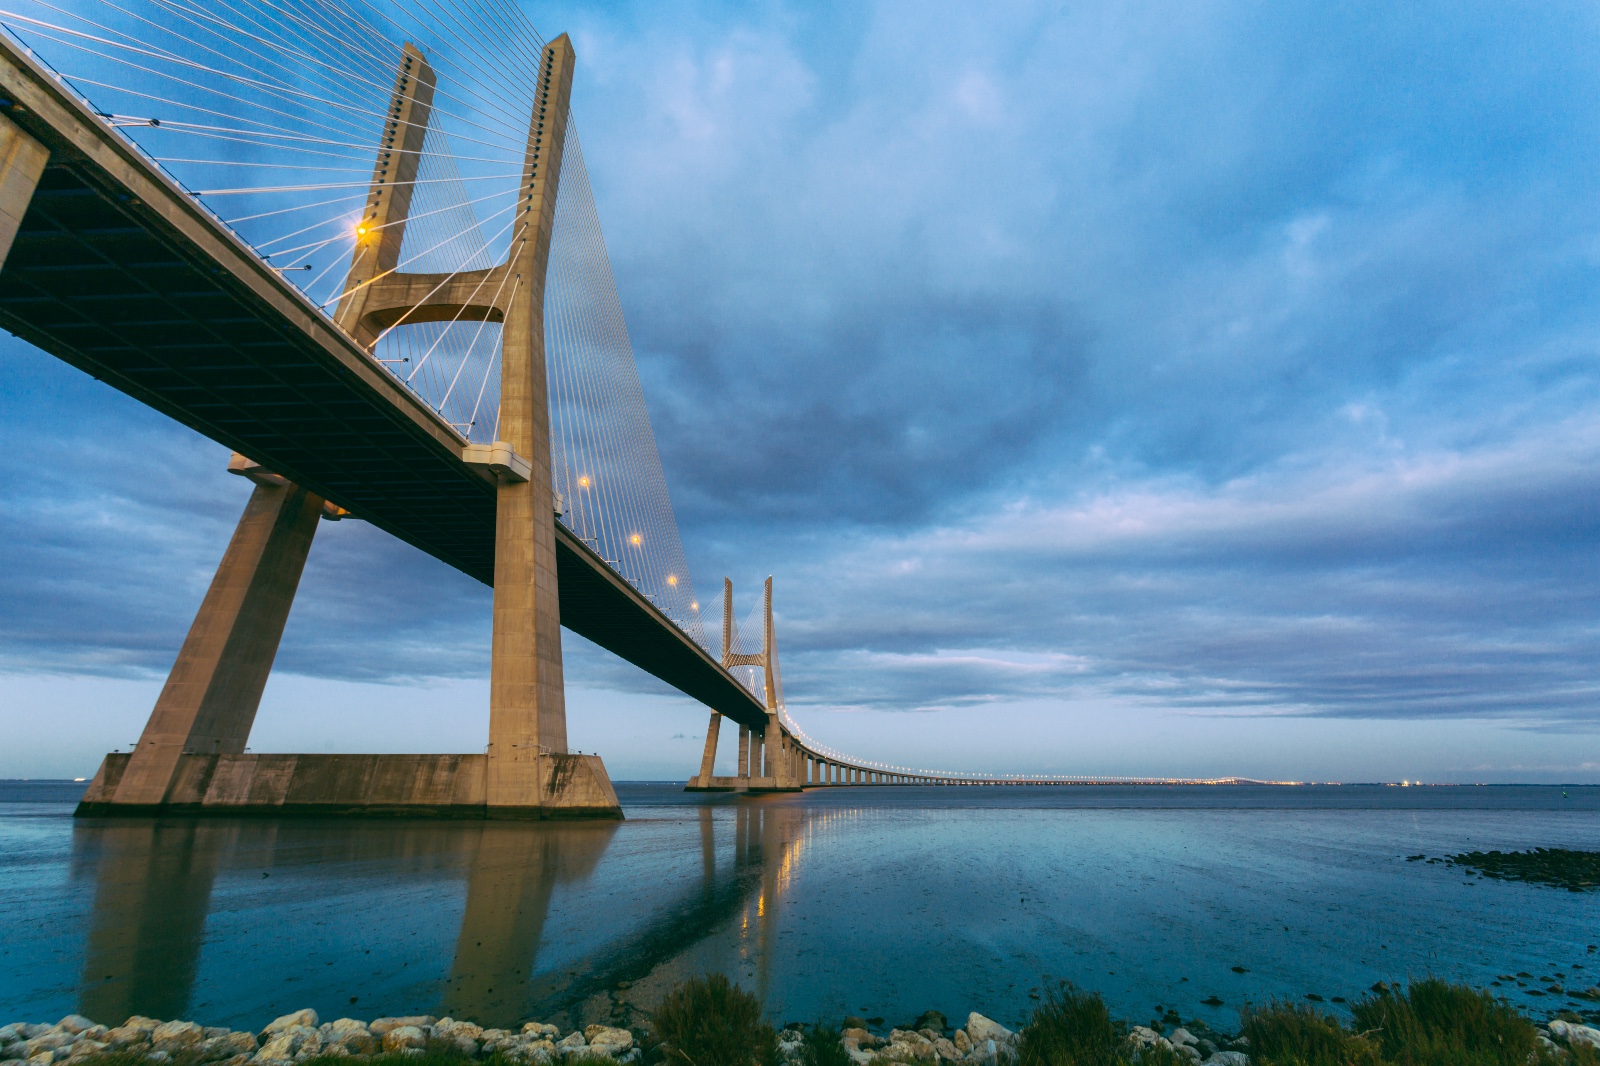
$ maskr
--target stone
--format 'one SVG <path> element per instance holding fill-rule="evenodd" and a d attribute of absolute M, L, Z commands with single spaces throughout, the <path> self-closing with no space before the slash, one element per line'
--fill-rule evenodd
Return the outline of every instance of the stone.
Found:
<path fill-rule="evenodd" d="M 209 1037 L 201 1046 L 201 1056 L 207 1061 L 218 1061 L 231 1058 L 242 1054 L 247 1055 L 255 1053 L 258 1049 L 257 1037 L 248 1032 L 235 1032 L 224 1030 L 222 1035 Z"/>
<path fill-rule="evenodd" d="M 584 1029 L 584 1036 L 589 1047 L 612 1054 L 614 1056 L 624 1054 L 633 1048 L 634 1042 L 633 1034 L 626 1029 L 596 1025 L 590 1025 Z"/>
<path fill-rule="evenodd" d="M 1167 1038 L 1174 1046 L 1179 1045 L 1198 1045 L 1199 1041 L 1187 1028 L 1175 1028 L 1170 1034 L 1167 1034 Z"/>
<path fill-rule="evenodd" d="M 953 1035 L 952 1042 L 959 1053 L 963 1056 L 971 1050 L 971 1041 L 965 1030 L 961 1029 L 957 1029 Z"/>
<path fill-rule="evenodd" d="M 433 1016 L 407 1016 L 403 1017 L 388 1017 L 376 1019 L 368 1025 L 369 1032 L 382 1039 L 392 1030 L 403 1027 L 413 1027 L 430 1031 L 437 1019 Z"/>
<path fill-rule="evenodd" d="M 1586 1044 L 1592 1047 L 1600 1048 L 1600 1029 L 1580 1024 L 1556 1020 L 1549 1023 L 1548 1028 L 1551 1034 L 1572 1044 Z"/>
<path fill-rule="evenodd" d="M 119 1026 L 108 1031 L 106 1040 L 114 1048 L 121 1048 L 144 1044 L 149 1042 L 151 1030 L 142 1028 L 126 1026 Z"/>
<path fill-rule="evenodd" d="M 587 1046 L 584 1036 L 581 1032 L 574 1031 L 554 1045 L 559 1050 L 565 1051 L 573 1049 L 582 1048 Z"/>
<path fill-rule="evenodd" d="M 962 1053 L 954 1042 L 942 1036 L 932 1041 L 936 1055 L 943 1060 L 953 1061 L 962 1057 Z"/>
<path fill-rule="evenodd" d="M 1205 1060 L 1203 1066 L 1251 1066 L 1249 1057 L 1245 1053 L 1237 1051 L 1218 1051 Z"/>
<path fill-rule="evenodd" d="M 1170 1042 L 1153 1030 L 1144 1026 L 1132 1026 L 1127 1037 L 1136 1047 L 1159 1046 L 1171 1047 Z"/>
<path fill-rule="evenodd" d="M 1011 1059 L 1012 1053 L 1009 1045 L 992 1039 L 986 1039 L 981 1041 L 974 1041 L 971 1050 L 963 1057 L 962 1062 L 977 1066 L 1000 1066 L 1001 1062 Z"/>
<path fill-rule="evenodd" d="M 304 1034 L 307 1028 L 298 1026 L 288 1030 L 279 1032 L 266 1040 L 255 1056 L 255 1061 L 264 1063 L 273 1062 L 287 1062 L 292 1061 L 296 1053 L 304 1043 Z"/>
<path fill-rule="evenodd" d="M 163 1023 L 162 1020 L 140 1015 L 135 1015 L 130 1017 L 122 1024 L 124 1028 L 144 1030 L 146 1032 L 152 1032 Z"/>
<path fill-rule="evenodd" d="M 868 1048 L 875 1047 L 881 1042 L 879 1038 L 864 1028 L 858 1027 L 851 1027 L 841 1030 L 841 1042 L 847 1047 Z"/>
<path fill-rule="evenodd" d="M 54 1028 L 75 1034 L 79 1034 L 94 1027 L 96 1023 L 80 1014 L 69 1014 L 56 1023 Z"/>
<path fill-rule="evenodd" d="M 381 1041 L 363 1025 L 357 1023 L 356 1027 L 332 1029 L 326 1042 L 329 1046 L 336 1046 L 353 1055 L 368 1055 L 376 1053 L 381 1049 Z"/>
<path fill-rule="evenodd" d="M 171 1056 L 166 1050 L 158 1050 L 149 1052 L 145 1056 L 145 1061 L 153 1063 L 163 1063 L 168 1061 Z"/>
<path fill-rule="evenodd" d="M 63 1032 L 47 1032 L 41 1035 L 36 1036 L 24 1042 L 22 1046 L 21 1056 L 31 1061 L 37 1056 L 43 1053 L 65 1048 L 76 1041 L 76 1036 Z"/>
<path fill-rule="evenodd" d="M 481 1027 L 469 1021 L 459 1021 L 446 1017 L 438 1020 L 432 1027 L 434 1036 L 446 1039 L 458 1039 L 465 1036 L 475 1041 L 481 1038 L 483 1031 Z"/>
<path fill-rule="evenodd" d="M 553 1039 L 559 1035 L 559 1027 L 550 1024 L 534 1022 L 527 1022 L 522 1027 L 521 1032 L 526 1035 L 539 1036 L 547 1036 Z"/>
<path fill-rule="evenodd" d="M 58 1049 L 51 1048 L 42 1050 L 28 1057 L 26 1061 L 29 1066 L 49 1066 L 56 1061 L 56 1056 Z"/>
<path fill-rule="evenodd" d="M 252 1061 L 254 1055 L 248 1054 L 240 1054 L 227 1059 L 219 1061 L 215 1066 L 244 1066 Z"/>
<path fill-rule="evenodd" d="M 998 1044 L 1010 1044 L 1016 1041 L 1016 1034 L 998 1023 L 973 1011 L 969 1016 L 965 1027 L 970 1039 L 976 1044 L 992 1039 Z"/>
<path fill-rule="evenodd" d="M 262 1035 L 268 1037 L 293 1027 L 307 1027 L 315 1030 L 319 1024 L 319 1020 L 316 1010 L 306 1008 L 277 1018 L 266 1026 Z"/>
<path fill-rule="evenodd" d="M 80 1058 L 84 1056 L 97 1054 L 106 1050 L 109 1044 L 88 1038 L 81 1038 L 72 1045 L 69 1056 L 70 1059 Z"/>
<path fill-rule="evenodd" d="M 1202 1056 L 1196 1047 L 1186 1044 L 1172 1044 L 1171 1047 L 1176 1054 L 1194 1064 L 1199 1064 L 1202 1060 Z"/>
<path fill-rule="evenodd" d="M 412 1048 L 419 1049 L 425 1048 L 428 1036 L 420 1025 L 400 1025 L 386 1031 L 382 1037 L 382 1047 L 384 1051 L 399 1051 Z M 377 1031 L 375 1022 L 373 1032 Z"/>
<path fill-rule="evenodd" d="M 157 1026 L 151 1033 L 151 1042 L 155 1049 L 171 1052 L 198 1048 L 205 1040 L 204 1028 L 194 1022 L 178 1021 L 170 1021 Z"/>
<path fill-rule="evenodd" d="M 913 1028 L 919 1031 L 926 1029 L 932 1029 L 937 1031 L 937 1035 L 942 1035 L 949 1027 L 947 1019 L 939 1010 L 929 1010 L 920 1015 L 914 1023 Z"/>

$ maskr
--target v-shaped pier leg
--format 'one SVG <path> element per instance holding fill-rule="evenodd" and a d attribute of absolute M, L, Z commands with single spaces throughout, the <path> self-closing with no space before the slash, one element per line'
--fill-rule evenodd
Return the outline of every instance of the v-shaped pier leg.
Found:
<path fill-rule="evenodd" d="M 115 789 L 112 802 L 123 808 L 163 805 L 171 794 L 182 754 L 234 754 L 243 753 L 324 505 L 322 498 L 282 479 L 258 481 L 155 707 Z"/>

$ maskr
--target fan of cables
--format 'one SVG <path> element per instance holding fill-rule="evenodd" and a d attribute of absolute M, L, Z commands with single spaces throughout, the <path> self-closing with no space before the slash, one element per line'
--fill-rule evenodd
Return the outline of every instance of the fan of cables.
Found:
<path fill-rule="evenodd" d="M 511 245 L 544 41 L 512 0 L 15 0 L 0 16 L 5 28 L 330 318 L 351 290 L 370 190 L 397 86 L 409 55 L 427 64 L 432 98 L 404 218 L 396 272 L 447 275 L 490 268 L 505 260 Z M 556 491 L 563 521 L 688 635 L 708 649 L 575 128 L 569 121 L 546 292 L 546 353 Z M 498 322 L 453 320 L 394 324 L 377 336 L 371 355 L 471 442 L 498 439 L 501 328 Z"/>

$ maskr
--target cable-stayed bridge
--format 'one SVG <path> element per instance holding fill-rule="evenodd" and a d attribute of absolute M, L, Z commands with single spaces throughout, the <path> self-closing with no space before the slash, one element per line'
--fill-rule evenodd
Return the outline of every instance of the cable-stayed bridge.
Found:
<path fill-rule="evenodd" d="M 107 756 L 84 802 L 83 812 L 161 810 L 410 812 L 518 816 L 617 813 L 616 799 L 600 758 L 568 752 L 560 639 L 563 624 L 711 708 L 707 757 L 691 788 L 790 790 L 817 784 L 978 781 L 852 761 L 811 742 L 784 713 L 768 582 L 759 643 L 739 638 L 727 585 L 721 648 L 708 640 L 665 484 L 569 103 L 576 55 L 565 35 L 545 42 L 510 0 L 14 0 L 0 45 L 0 325 L 235 451 L 229 468 L 254 482 L 252 496 L 136 749 Z M 484 755 L 348 756 L 250 755 L 244 749 L 319 520 L 362 518 L 494 587 L 489 746 Z M 712 760 L 724 716 L 740 725 L 739 773 L 718 779 Z"/>

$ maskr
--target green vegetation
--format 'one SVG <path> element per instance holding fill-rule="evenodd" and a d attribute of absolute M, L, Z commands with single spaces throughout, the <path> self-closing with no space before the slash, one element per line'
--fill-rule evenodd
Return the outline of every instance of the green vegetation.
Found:
<path fill-rule="evenodd" d="M 1538 1048 L 1537 1032 L 1529 1020 L 1487 992 L 1432 979 L 1412 982 L 1403 996 L 1386 989 L 1355 1004 L 1352 1011 L 1357 1029 L 1370 1032 L 1387 1060 L 1411 1066 L 1522 1066 Z"/>
<path fill-rule="evenodd" d="M 841 1030 L 837 1027 L 820 1023 L 809 1028 L 805 1033 L 801 1052 L 802 1066 L 852 1066 L 852 1061 L 841 1042 Z"/>
<path fill-rule="evenodd" d="M 1361 1036 L 1347 1030 L 1337 1019 L 1310 1006 L 1286 1001 L 1275 1001 L 1264 1008 L 1243 1011 L 1243 1035 L 1248 1041 L 1252 1063 L 1258 1066 L 1378 1066 L 1382 1061 L 1376 1047 Z"/>
<path fill-rule="evenodd" d="M 1487 878 L 1513 880 L 1563 887 L 1575 892 L 1600 888 L 1600 852 L 1559 849 L 1538 848 L 1527 852 L 1469 852 L 1447 857 L 1445 863 L 1470 868 Z"/>
<path fill-rule="evenodd" d="M 763 1020 L 760 1000 L 733 985 L 722 974 L 691 979 L 668 994 L 650 1018 L 652 1041 L 666 1062 L 683 1066 L 776 1066 L 778 1059 L 776 1034 L 772 1026 Z"/>
<path fill-rule="evenodd" d="M 1098 993 L 1084 991 L 1062 981 L 1058 986 L 1044 990 L 1043 1000 L 1019 1035 L 1018 1066 L 1120 1066 L 1137 1062 L 1144 1066 L 1176 1066 L 1187 1061 L 1168 1048 L 1156 1046 L 1136 1050 L 1127 1039 L 1125 1025 L 1113 1021 L 1103 1000 Z"/>

